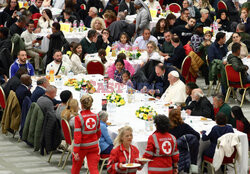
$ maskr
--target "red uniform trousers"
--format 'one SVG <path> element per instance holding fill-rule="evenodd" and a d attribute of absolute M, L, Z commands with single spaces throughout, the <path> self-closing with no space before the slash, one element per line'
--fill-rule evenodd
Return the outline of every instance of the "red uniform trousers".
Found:
<path fill-rule="evenodd" d="M 100 159 L 99 150 L 98 146 L 97 148 L 88 149 L 84 150 L 80 150 L 79 153 L 79 158 L 81 158 L 77 161 L 76 161 L 73 156 L 73 163 L 71 173 L 74 174 L 79 174 L 84 160 L 85 156 L 87 157 L 87 161 L 90 174 L 99 174 L 98 168 L 98 164 Z"/>

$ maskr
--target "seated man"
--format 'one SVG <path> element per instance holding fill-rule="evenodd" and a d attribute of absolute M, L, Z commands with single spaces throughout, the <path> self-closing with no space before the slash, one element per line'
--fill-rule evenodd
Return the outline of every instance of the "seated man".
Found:
<path fill-rule="evenodd" d="M 151 29 L 145 28 L 143 31 L 142 36 L 137 37 L 135 41 L 134 42 L 133 46 L 135 47 L 139 47 L 137 48 L 142 51 L 146 51 L 147 49 L 147 45 L 149 41 L 153 41 L 157 44 L 155 45 L 158 45 L 158 43 L 157 39 L 153 36 L 151 35 L 150 30 Z"/>
<path fill-rule="evenodd" d="M 23 101 L 26 96 L 30 97 L 31 95 L 30 89 L 31 87 L 32 82 L 31 78 L 32 77 L 27 74 L 23 74 L 20 79 L 21 81 L 21 83 L 16 90 L 16 95 L 18 99 L 20 105 L 22 108 L 22 105 Z"/>
<path fill-rule="evenodd" d="M 173 45 L 174 49 L 172 56 L 165 56 L 164 59 L 165 59 L 164 64 L 171 65 L 175 66 L 176 68 L 181 69 L 182 63 L 186 56 L 185 51 L 185 50 L 180 42 L 180 40 L 178 36 L 177 35 L 173 35 L 171 39 L 171 44 Z"/>
<path fill-rule="evenodd" d="M 12 44 L 11 41 L 9 37 L 9 29 L 6 27 L 1 27 L 0 30 L 0 50 L 5 49 L 3 48 L 7 48 L 9 51 L 10 53 L 11 51 Z"/>
<path fill-rule="evenodd" d="M 18 22 L 16 22 L 11 25 L 9 29 L 10 31 L 10 36 L 12 36 L 16 33 L 19 35 L 21 35 L 25 28 L 26 24 L 26 16 L 22 15 L 21 15 L 17 21 Z"/>
<path fill-rule="evenodd" d="M 33 32 L 34 28 L 34 21 L 32 20 L 31 19 L 27 25 L 27 30 L 22 33 L 21 36 L 21 37 L 24 41 L 25 45 L 25 49 L 27 53 L 27 55 L 34 59 L 35 69 L 37 72 L 41 72 L 42 71 L 42 67 L 40 65 L 42 59 L 45 54 L 45 52 L 37 48 L 35 47 L 37 47 L 41 44 L 41 40 L 37 40 L 36 37 Z M 39 53 L 42 54 L 42 57 L 40 57 Z"/>
<path fill-rule="evenodd" d="M 3 88 L 5 95 L 6 99 L 8 98 L 10 90 L 13 90 L 15 92 L 17 88 L 21 83 L 20 78 L 23 74 L 28 74 L 28 72 L 26 68 L 24 67 L 20 67 L 14 76 L 7 81 L 6 85 L 3 86 Z"/>
<path fill-rule="evenodd" d="M 29 75 L 32 76 L 34 75 L 34 70 L 33 66 L 27 59 L 27 55 L 25 50 L 20 50 L 18 53 L 17 58 L 14 63 L 10 66 L 10 71 L 9 78 L 13 77 L 16 73 L 20 67 L 25 67 L 27 70 Z"/>
<path fill-rule="evenodd" d="M 165 41 L 164 41 L 162 46 L 162 50 L 161 50 L 163 54 L 161 55 L 164 56 L 172 56 L 174 51 L 174 47 L 171 42 L 172 33 L 169 31 L 165 31 L 164 33 L 164 37 Z"/>
<path fill-rule="evenodd" d="M 54 75 L 66 75 L 70 70 L 70 65 L 69 65 L 65 62 L 62 60 L 62 54 L 60 50 L 54 50 L 53 57 L 54 61 L 47 65 L 46 70 L 46 75 L 50 75 L 49 74 L 51 70 L 54 71 Z"/>
<path fill-rule="evenodd" d="M 40 13 L 40 7 L 42 6 L 43 0 L 35 0 L 35 4 L 31 5 L 28 9 L 32 14 L 39 13 Z"/>
<path fill-rule="evenodd" d="M 186 25 L 187 23 L 189 14 L 190 14 L 188 9 L 187 8 L 183 8 L 181 11 L 181 16 L 178 18 L 176 20 L 174 24 L 174 26 Z"/>
<path fill-rule="evenodd" d="M 46 89 L 45 95 L 41 96 L 37 101 L 37 103 L 43 112 L 44 116 L 45 114 L 46 116 L 47 112 L 51 112 L 55 114 L 54 106 L 53 101 L 54 98 L 56 97 L 57 89 L 55 86 L 51 85 L 49 85 Z"/>
<path fill-rule="evenodd" d="M 98 50 L 97 49 L 96 45 L 98 34 L 96 30 L 89 30 L 88 33 L 87 37 L 83 38 L 80 43 L 81 43 L 82 47 L 82 55 L 85 57 L 86 54 L 90 54 L 97 53 Z"/>
<path fill-rule="evenodd" d="M 43 77 L 37 80 L 37 86 L 33 92 L 31 96 L 31 101 L 33 102 L 37 102 L 38 98 L 39 98 L 43 95 L 45 94 L 46 89 L 49 84 L 50 86 L 50 84 L 47 78 Z"/>
<path fill-rule="evenodd" d="M 76 20 L 78 19 L 73 15 L 73 14 L 71 10 L 72 9 L 66 8 L 67 9 L 63 10 L 63 15 L 59 16 L 57 19 L 57 21 L 65 23 L 71 23 L 73 26 L 73 22 Z"/>
<path fill-rule="evenodd" d="M 167 103 L 184 103 L 187 97 L 186 92 L 186 88 L 185 84 L 181 81 L 179 77 L 179 73 L 176 71 L 172 71 L 168 74 L 168 78 L 170 85 L 166 90 L 163 95 L 162 94 L 161 100 Z"/>
<path fill-rule="evenodd" d="M 191 95 L 192 99 L 192 103 L 187 107 L 186 108 L 186 113 L 190 115 L 197 116 L 201 116 L 209 118 L 214 119 L 214 113 L 213 106 L 208 99 L 204 95 L 203 91 L 199 88 L 195 89 L 194 88 Z"/>
<path fill-rule="evenodd" d="M 231 115 L 231 108 L 228 104 L 224 102 L 225 99 L 223 95 L 219 94 L 213 97 L 213 104 L 215 109 L 219 109 L 218 112 L 220 112 L 224 113 L 227 117 L 227 123 L 233 125 L 231 126 L 235 128 L 236 126 L 236 121 Z"/>

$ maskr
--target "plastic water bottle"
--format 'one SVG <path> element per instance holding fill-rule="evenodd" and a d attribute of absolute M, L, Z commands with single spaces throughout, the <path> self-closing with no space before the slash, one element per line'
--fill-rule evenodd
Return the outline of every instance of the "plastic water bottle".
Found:
<path fill-rule="evenodd" d="M 80 32 L 83 32 L 84 30 L 84 23 L 81 19 L 80 21 Z"/>
<path fill-rule="evenodd" d="M 77 30 L 77 22 L 78 21 L 74 20 L 73 25 L 74 32 L 78 31 Z"/>

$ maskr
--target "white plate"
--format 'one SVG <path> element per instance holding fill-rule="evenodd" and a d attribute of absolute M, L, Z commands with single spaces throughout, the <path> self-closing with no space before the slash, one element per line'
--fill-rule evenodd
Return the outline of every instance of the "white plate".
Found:
<path fill-rule="evenodd" d="M 143 162 L 148 162 L 153 161 L 153 160 L 145 158 L 137 158 L 138 161 Z"/>
<path fill-rule="evenodd" d="M 123 164 L 122 167 L 127 168 L 136 168 L 141 166 L 141 164 L 137 163 L 130 163 L 134 165 L 130 166 L 126 166 L 129 164 Z"/>

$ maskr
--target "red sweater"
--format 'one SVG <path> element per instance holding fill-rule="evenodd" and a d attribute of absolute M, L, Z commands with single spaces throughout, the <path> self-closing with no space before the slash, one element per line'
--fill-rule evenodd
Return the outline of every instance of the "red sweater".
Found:
<path fill-rule="evenodd" d="M 80 115 L 76 116 L 75 119 L 74 138 L 74 150 L 73 148 L 74 153 L 78 153 L 81 149 L 82 150 L 99 147 L 98 146 L 99 139 L 101 135 L 100 124 L 100 120 L 99 115 L 93 113 L 89 110 L 85 110 L 80 112 Z"/>

